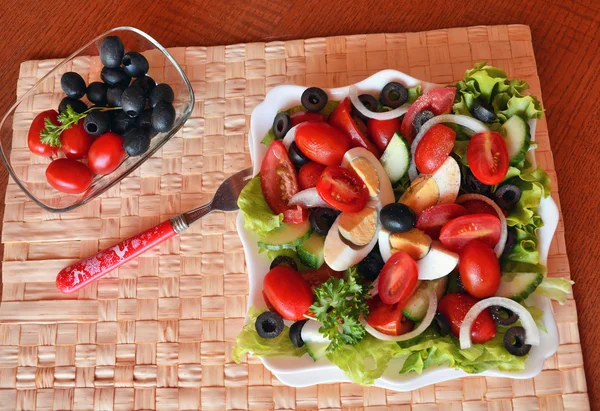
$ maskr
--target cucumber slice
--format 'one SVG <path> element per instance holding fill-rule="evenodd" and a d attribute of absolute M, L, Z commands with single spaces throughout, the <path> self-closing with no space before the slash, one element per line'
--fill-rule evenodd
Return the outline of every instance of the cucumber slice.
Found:
<path fill-rule="evenodd" d="M 308 320 L 304 325 L 301 332 L 301 337 L 305 344 L 308 353 L 315 362 L 326 355 L 326 350 L 330 343 L 329 339 L 321 334 L 319 330 L 321 323 L 313 320 Z"/>
<path fill-rule="evenodd" d="M 325 237 L 315 232 L 313 232 L 308 239 L 297 246 L 297 254 L 301 262 L 307 266 L 318 270 L 324 263 L 324 245 Z"/>
<path fill-rule="evenodd" d="M 436 293 L 438 301 L 441 299 L 445 292 L 448 280 L 447 276 L 435 280 L 427 281 L 423 281 L 423 282 L 410 299 L 402 310 L 403 315 L 410 320 L 417 322 L 422 321 L 427 312 L 429 301 L 429 294 L 432 290 Z"/>
<path fill-rule="evenodd" d="M 388 144 L 383 154 L 380 159 L 380 161 L 392 184 L 397 182 L 407 173 L 410 163 L 411 155 L 410 146 L 406 140 L 397 131 Z"/>
<path fill-rule="evenodd" d="M 259 247 L 270 250 L 293 249 L 305 240 L 309 238 L 311 231 L 311 225 L 308 219 L 300 224 L 284 224 L 278 228 L 268 233 L 265 237 L 261 238 L 258 242 Z"/>
<path fill-rule="evenodd" d="M 528 123 L 521 117 L 517 115 L 513 115 L 500 127 L 500 133 L 504 136 L 510 161 L 510 165 L 516 165 L 525 159 L 526 154 L 529 149 L 531 137 Z"/>
<path fill-rule="evenodd" d="M 525 300 L 530 294 L 532 294 L 543 280 L 544 276 L 542 273 L 503 273 L 501 277 L 500 285 L 496 293 L 496 296 L 504 297 L 512 299 L 518 302 Z"/>

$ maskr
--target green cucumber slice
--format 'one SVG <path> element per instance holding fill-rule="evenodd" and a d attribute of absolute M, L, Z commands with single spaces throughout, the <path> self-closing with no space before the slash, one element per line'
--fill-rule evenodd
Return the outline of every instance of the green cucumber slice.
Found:
<path fill-rule="evenodd" d="M 500 285 L 496 293 L 496 296 L 504 297 L 512 299 L 518 302 L 525 300 L 530 294 L 532 294 L 543 280 L 544 276 L 542 273 L 503 273 L 501 277 Z"/>
<path fill-rule="evenodd" d="M 513 115 L 501 126 L 500 131 L 504 138 L 507 148 L 510 161 L 510 165 L 516 165 L 525 159 L 526 154 L 529 149 L 531 138 L 529 125 L 523 118 L 517 115 Z"/>
<path fill-rule="evenodd" d="M 297 254 L 301 262 L 307 266 L 318 270 L 324 263 L 324 245 L 325 237 L 315 232 L 313 232 L 308 239 L 297 246 Z"/>
<path fill-rule="evenodd" d="M 261 238 L 258 242 L 259 247 L 270 250 L 293 249 L 305 240 L 309 238 L 311 231 L 311 225 L 308 219 L 300 224 L 284 224 L 278 228 L 268 233 L 265 237 Z"/>
<path fill-rule="evenodd" d="M 302 326 L 301 337 L 305 344 L 308 353 L 315 362 L 326 355 L 326 350 L 330 343 L 329 339 L 323 336 L 319 331 L 321 324 L 319 321 L 309 320 Z"/>
<path fill-rule="evenodd" d="M 398 182 L 407 172 L 410 164 L 411 156 L 410 146 L 404 137 L 402 137 L 397 131 L 388 144 L 383 154 L 380 159 L 380 161 L 392 184 Z"/>
<path fill-rule="evenodd" d="M 410 320 L 417 322 L 421 322 L 426 315 L 429 303 L 429 294 L 432 290 L 436 293 L 438 301 L 441 299 L 445 292 L 448 280 L 447 276 L 435 280 L 423 281 L 419 288 L 415 292 L 402 310 L 403 315 Z"/>

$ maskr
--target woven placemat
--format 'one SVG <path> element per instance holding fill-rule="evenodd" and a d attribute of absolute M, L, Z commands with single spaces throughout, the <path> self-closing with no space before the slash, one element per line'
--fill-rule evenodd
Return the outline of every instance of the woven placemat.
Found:
<path fill-rule="evenodd" d="M 2 240 L 5 247 L 2 275 L 3 289 L 0 307 L 0 410 L 128 410 L 133 409 L 188 410 L 324 408 L 423 410 L 584 410 L 589 408 L 575 303 L 571 296 L 564 306 L 554 305 L 560 337 L 559 352 L 548 359 L 540 376 L 527 381 L 473 376 L 404 393 L 350 384 L 332 384 L 296 389 L 281 385 L 253 356 L 240 365 L 232 362 L 231 349 L 244 320 L 248 285 L 241 243 L 235 230 L 235 214 L 213 213 L 187 231 L 75 294 L 62 296 L 53 285 L 56 273 L 63 267 L 176 214 L 206 202 L 225 177 L 250 165 L 247 138 L 250 114 L 271 87 L 285 83 L 334 87 L 356 82 L 381 69 L 395 68 L 418 78 L 439 83 L 453 82 L 475 63 L 485 60 L 506 70 L 508 74 L 529 81 L 533 95 L 542 96 L 528 26 L 486 26 L 403 34 L 376 34 L 212 47 L 175 48 L 168 50 L 182 66 L 193 85 L 197 100 L 192 117 L 174 138 L 130 176 L 95 201 L 69 214 L 51 215 L 27 200 L 12 180 L 8 183 Z M 19 113 L 14 124 L 15 138 L 23 138 L 35 113 L 47 109 L 61 91 L 57 82 L 50 82 L 30 112 Z M 553 179 L 553 198 L 559 203 L 556 178 L 545 119 L 540 120 L 536 132 L 538 161 Z M 562 218 L 550 251 L 549 276 L 569 276 Z M 23 62 L 17 89 L 19 97 L 56 64 L 59 60 Z M 19 157 L 21 175 L 39 179 L 42 171 L 24 147 L 12 154 Z M 73 67 L 89 81 L 98 78 L 97 67 L 80 58 Z M 151 76 L 159 81 L 169 77 L 159 64 L 152 63 Z"/>

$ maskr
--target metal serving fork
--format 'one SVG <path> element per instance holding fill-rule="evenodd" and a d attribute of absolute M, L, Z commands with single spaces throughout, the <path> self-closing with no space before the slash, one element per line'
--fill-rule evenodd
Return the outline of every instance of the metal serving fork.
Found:
<path fill-rule="evenodd" d="M 85 286 L 91 282 L 101 277 L 109 272 L 186 229 L 193 223 L 213 211 L 234 211 L 238 209 L 237 202 L 240 193 L 252 176 L 252 168 L 247 168 L 227 178 L 218 188 L 213 198 L 209 203 L 179 215 L 137 235 L 99 252 L 95 255 L 62 269 L 58 274 L 56 280 L 57 288 L 64 293 L 71 293 Z"/>

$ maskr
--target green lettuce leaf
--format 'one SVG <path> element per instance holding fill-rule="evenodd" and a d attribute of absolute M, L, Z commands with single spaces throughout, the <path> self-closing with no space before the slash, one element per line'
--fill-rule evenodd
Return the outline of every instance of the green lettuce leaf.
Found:
<path fill-rule="evenodd" d="M 408 88 L 408 98 L 407 103 L 411 104 L 415 101 L 416 101 L 418 97 L 420 97 L 422 93 L 422 89 L 420 85 L 419 85 L 412 87 Z"/>
<path fill-rule="evenodd" d="M 274 214 L 268 205 L 263 195 L 261 184 L 259 175 L 249 181 L 240 194 L 238 201 L 239 210 L 244 214 L 245 224 L 245 228 L 261 236 L 263 236 L 269 232 L 281 226 L 283 219 L 283 214 Z"/>
<path fill-rule="evenodd" d="M 544 312 L 543 310 L 536 306 L 528 306 L 524 304 L 523 304 L 532 316 L 538 328 L 545 333 L 547 333 L 547 329 L 543 320 Z"/>
<path fill-rule="evenodd" d="M 568 279 L 563 278 L 545 277 L 541 284 L 537 288 L 534 292 L 538 294 L 558 301 L 561 305 L 565 303 L 567 299 L 567 295 L 572 292 L 571 287 L 574 282 Z"/>

